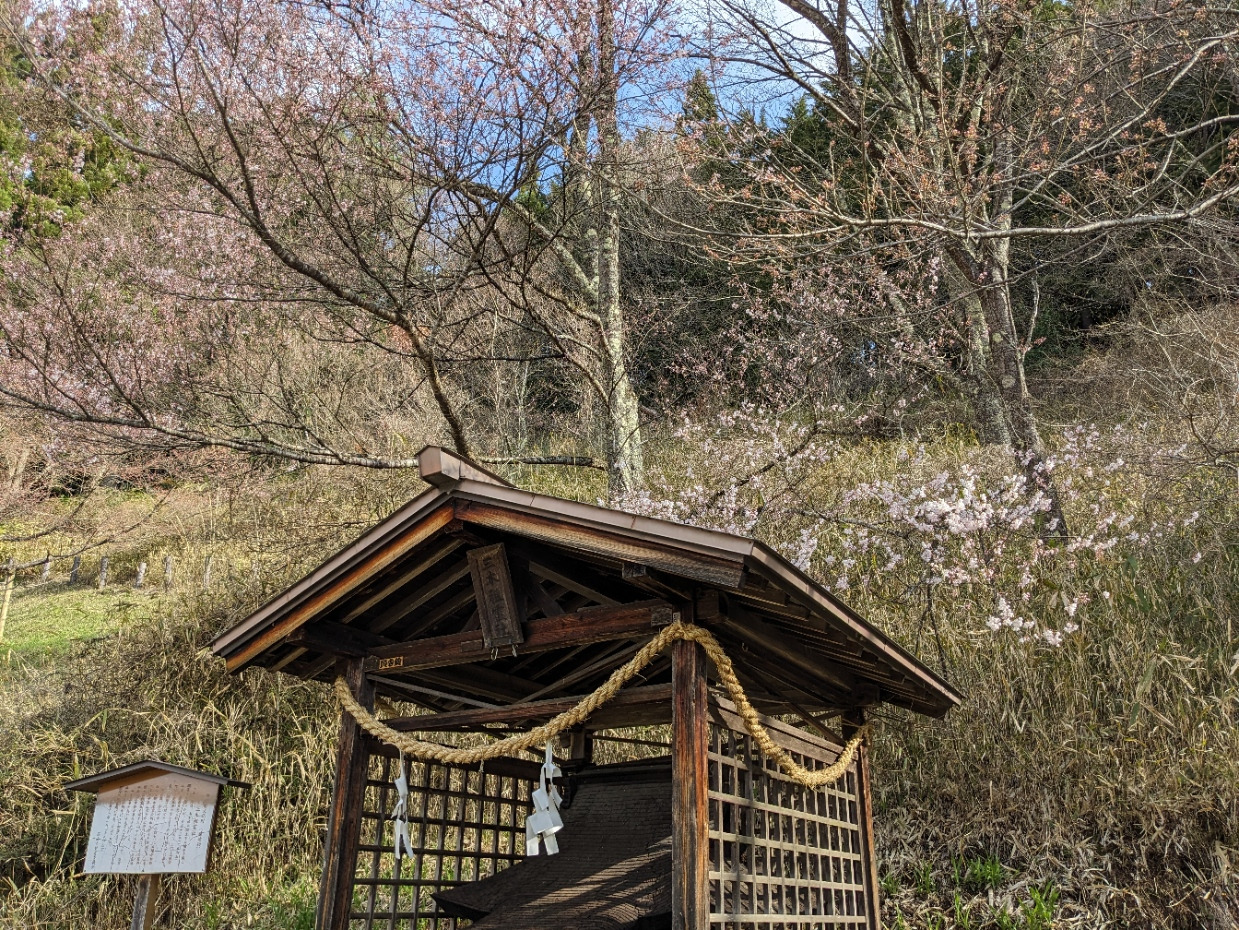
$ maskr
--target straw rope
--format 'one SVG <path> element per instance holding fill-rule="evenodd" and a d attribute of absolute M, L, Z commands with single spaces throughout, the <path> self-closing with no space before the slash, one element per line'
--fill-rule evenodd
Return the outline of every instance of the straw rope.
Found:
<path fill-rule="evenodd" d="M 674 641 L 691 641 L 700 644 L 716 668 L 719 679 L 734 703 L 746 729 L 764 755 L 774 760 L 792 780 L 808 788 L 818 789 L 835 783 L 850 766 L 869 729 L 865 726 L 849 740 L 835 763 L 821 770 L 811 771 L 796 763 L 789 753 L 776 743 L 762 724 L 736 675 L 731 661 L 716 638 L 707 630 L 677 620 L 658 633 L 626 663 L 614 671 L 602 685 L 572 708 L 556 716 L 546 723 L 476 749 L 457 748 L 420 740 L 387 726 L 358 702 L 343 677 L 336 678 L 334 688 L 340 703 L 363 729 L 376 738 L 417 759 L 457 765 L 470 765 L 540 746 L 559 734 L 582 724 Z"/>

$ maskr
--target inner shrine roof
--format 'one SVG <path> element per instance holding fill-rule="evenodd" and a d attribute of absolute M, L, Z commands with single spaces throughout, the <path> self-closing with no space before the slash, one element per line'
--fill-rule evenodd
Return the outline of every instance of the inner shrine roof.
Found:
<path fill-rule="evenodd" d="M 755 706 L 764 713 L 822 713 L 886 702 L 939 717 L 960 701 L 949 685 L 837 598 L 759 541 L 521 490 L 483 468 L 443 449 L 430 446 L 419 453 L 419 470 L 430 487 L 219 638 L 211 646 L 233 672 L 253 664 L 314 680 L 334 677 L 337 658 L 361 656 L 379 692 L 457 716 L 465 728 L 473 711 L 528 705 L 531 719 L 556 702 L 591 690 L 676 614 L 709 628 L 726 647 Z M 669 660 L 650 666 L 637 686 L 651 695 L 670 681 Z"/>

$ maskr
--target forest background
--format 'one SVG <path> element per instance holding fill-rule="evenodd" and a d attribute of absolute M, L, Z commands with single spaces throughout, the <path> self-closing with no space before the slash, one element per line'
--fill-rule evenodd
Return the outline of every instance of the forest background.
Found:
<path fill-rule="evenodd" d="M 418 490 L 414 452 L 440 441 L 531 488 L 763 538 L 893 635 L 967 696 L 944 722 L 884 713 L 874 746 L 885 925 L 923 928 L 1233 927 L 1239 918 L 1239 532 L 1238 9 L 1223 3 L 1090 0 L 720 0 L 682 5 L 660 0 L 84 0 L 75 3 L 0 1 L 0 455 L 5 460 L 0 555 L 7 562 L 0 672 L 0 924 L 15 927 L 121 926 L 131 896 L 126 880 L 77 876 L 90 805 L 60 788 L 73 776 L 149 756 L 222 770 L 255 786 L 226 805 L 214 871 L 169 883 L 160 920 L 182 928 L 310 927 L 336 711 L 325 689 L 257 672 L 229 680 L 203 649 L 209 640 Z"/>

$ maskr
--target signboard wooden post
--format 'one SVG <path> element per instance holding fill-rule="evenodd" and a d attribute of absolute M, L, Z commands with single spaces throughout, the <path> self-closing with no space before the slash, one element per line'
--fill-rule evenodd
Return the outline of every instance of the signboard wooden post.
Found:
<path fill-rule="evenodd" d="M 162 875 L 173 873 L 202 873 L 209 867 L 212 838 L 221 789 L 226 786 L 249 787 L 246 783 L 157 761 L 136 763 L 68 783 L 65 789 L 97 793 L 83 872 L 87 874 L 131 874 L 140 876 L 131 930 L 149 930 L 153 917 Z"/>

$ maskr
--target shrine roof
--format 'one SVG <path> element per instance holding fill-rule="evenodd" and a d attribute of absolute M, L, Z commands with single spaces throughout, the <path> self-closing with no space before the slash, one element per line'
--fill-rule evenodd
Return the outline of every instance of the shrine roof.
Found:
<path fill-rule="evenodd" d="M 729 648 L 754 702 L 763 712 L 820 711 L 887 702 L 939 717 L 961 700 L 952 687 L 823 587 L 758 540 L 522 490 L 476 464 L 439 447 L 427 447 L 418 456 L 421 476 L 432 486 L 214 641 L 212 648 L 234 672 L 253 664 L 307 678 L 330 679 L 339 657 L 363 656 L 380 691 L 440 711 L 525 703 L 588 691 L 650 635 L 639 627 L 639 616 L 663 623 L 670 610 L 707 627 Z M 485 595 L 486 552 L 496 552 L 520 607 L 511 648 L 481 650 L 479 589 Z M 609 632 L 599 640 L 568 643 L 564 627 L 602 624 Z M 651 667 L 645 685 L 669 679 L 669 668 Z"/>

